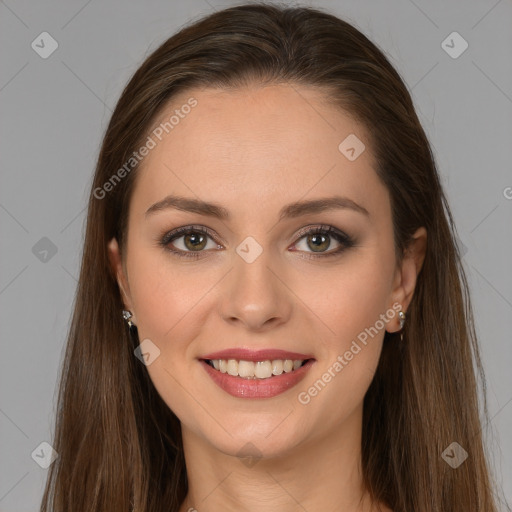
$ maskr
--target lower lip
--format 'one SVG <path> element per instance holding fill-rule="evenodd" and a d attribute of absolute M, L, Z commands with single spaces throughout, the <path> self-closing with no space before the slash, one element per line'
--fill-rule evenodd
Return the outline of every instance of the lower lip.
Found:
<path fill-rule="evenodd" d="M 223 373 L 213 368 L 204 360 L 200 361 L 208 374 L 217 385 L 229 394 L 235 397 L 242 398 L 270 398 L 278 395 L 288 390 L 300 382 L 316 360 L 310 359 L 301 367 L 288 373 L 283 372 L 282 374 L 264 379 L 248 379 L 237 376 L 232 376 L 227 373 Z"/>

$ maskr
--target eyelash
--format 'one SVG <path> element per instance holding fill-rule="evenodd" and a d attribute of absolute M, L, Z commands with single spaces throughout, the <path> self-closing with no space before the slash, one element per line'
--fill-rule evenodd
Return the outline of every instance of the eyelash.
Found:
<path fill-rule="evenodd" d="M 333 238 L 341 245 L 338 249 L 325 253 L 307 253 L 310 255 L 303 257 L 314 259 L 336 256 L 354 245 L 352 238 L 331 226 L 326 225 L 323 225 L 301 230 L 298 235 L 299 237 L 296 243 L 308 235 L 327 235 Z M 171 242 L 188 234 L 203 234 L 208 236 L 215 241 L 215 235 L 208 228 L 201 226 L 184 226 L 176 229 L 170 232 L 165 233 L 159 241 L 159 245 L 169 252 L 178 257 L 198 259 L 201 253 L 206 251 L 185 251 L 172 249 L 168 246 Z"/>

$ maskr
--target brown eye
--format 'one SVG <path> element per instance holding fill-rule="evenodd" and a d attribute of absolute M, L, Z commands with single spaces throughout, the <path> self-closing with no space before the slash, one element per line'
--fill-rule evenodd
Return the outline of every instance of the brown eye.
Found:
<path fill-rule="evenodd" d="M 189 257 L 198 257 L 201 252 L 205 252 L 206 249 L 217 248 L 223 248 L 215 242 L 213 234 L 204 227 L 193 227 L 189 226 L 187 227 L 179 228 L 168 233 L 160 240 L 160 245 L 170 252 L 178 256 Z"/>
<path fill-rule="evenodd" d="M 184 245 L 190 250 L 194 251 L 199 250 L 203 250 L 206 245 L 207 238 L 205 235 L 198 233 L 192 233 L 183 236 L 184 241 Z"/>
<path fill-rule="evenodd" d="M 301 232 L 300 240 L 294 246 L 295 250 L 302 251 L 311 255 L 310 257 L 324 257 L 337 255 L 354 245 L 354 241 L 347 235 L 330 226 L 321 226 Z M 303 238 L 305 242 L 300 242 Z"/>
<path fill-rule="evenodd" d="M 315 252 L 322 252 L 328 249 L 331 244 L 330 237 L 322 234 L 315 233 L 306 237 L 308 246 Z"/>

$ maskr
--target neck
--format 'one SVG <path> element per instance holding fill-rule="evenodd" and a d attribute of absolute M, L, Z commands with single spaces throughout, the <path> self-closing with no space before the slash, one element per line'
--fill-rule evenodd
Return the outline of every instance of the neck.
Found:
<path fill-rule="evenodd" d="M 316 438 L 312 437 L 278 456 L 262 458 L 241 458 L 221 452 L 210 443 L 182 425 L 183 442 L 189 486 L 188 494 L 179 511 L 216 512 L 223 511 L 254 512 L 264 510 L 271 512 L 294 512 L 301 508 L 310 512 L 333 510 L 348 512 L 371 511 L 368 495 L 364 490 L 361 466 L 361 443 L 362 405 L 339 427 L 326 435 L 325 431 Z"/>

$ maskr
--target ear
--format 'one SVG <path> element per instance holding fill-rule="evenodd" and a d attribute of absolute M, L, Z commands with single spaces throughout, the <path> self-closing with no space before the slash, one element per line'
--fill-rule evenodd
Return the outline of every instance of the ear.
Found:
<path fill-rule="evenodd" d="M 395 279 L 391 299 L 393 304 L 399 303 L 402 311 L 406 312 L 412 299 L 416 285 L 417 278 L 423 265 L 426 253 L 427 241 L 427 232 L 425 228 L 421 226 L 414 234 L 412 240 L 404 252 L 401 266 L 396 269 Z M 400 330 L 398 316 L 397 316 L 397 330 Z M 388 329 L 389 332 L 395 332 Z"/>
<path fill-rule="evenodd" d="M 125 309 L 130 310 L 135 317 L 133 309 L 127 275 L 123 266 L 120 250 L 116 238 L 112 238 L 108 244 L 108 252 L 110 264 L 113 272 L 116 277 L 121 294 Z"/>

